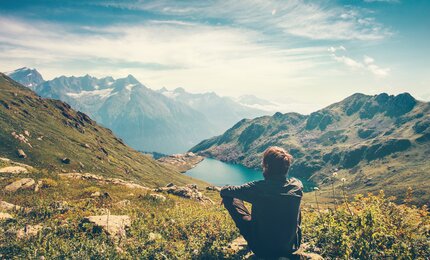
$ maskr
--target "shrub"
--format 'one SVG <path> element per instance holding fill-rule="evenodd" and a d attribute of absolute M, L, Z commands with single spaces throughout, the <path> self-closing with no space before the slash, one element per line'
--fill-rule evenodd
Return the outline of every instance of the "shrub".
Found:
<path fill-rule="evenodd" d="M 377 196 L 369 194 L 366 198 L 362 195 L 356 196 L 353 202 L 339 206 L 334 209 L 323 212 L 313 211 L 306 211 L 304 215 L 304 236 L 314 250 L 319 251 L 327 258 L 339 258 L 378 259 L 385 258 L 408 259 L 424 259 L 430 256 L 430 218 L 426 207 L 420 208 L 410 207 L 406 205 L 397 205 L 390 201 L 394 198 L 386 198 L 382 190 Z"/>

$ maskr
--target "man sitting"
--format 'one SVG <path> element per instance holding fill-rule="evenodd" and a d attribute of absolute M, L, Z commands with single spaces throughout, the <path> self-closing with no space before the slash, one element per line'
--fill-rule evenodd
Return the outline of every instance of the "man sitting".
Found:
<path fill-rule="evenodd" d="M 299 248 L 301 241 L 301 232 L 300 225 L 301 221 L 300 206 L 301 200 L 303 193 L 303 187 L 301 182 L 294 178 L 289 179 L 287 174 L 293 158 L 283 149 L 279 147 L 270 147 L 264 152 L 263 161 L 263 172 L 264 180 L 251 182 L 238 186 L 229 186 L 223 187 L 220 193 L 225 207 L 234 221 L 240 232 L 247 241 L 250 248 L 258 257 L 268 258 L 285 257 L 293 258 L 292 253 Z M 246 201 L 252 204 L 252 214 L 246 208 L 243 201 Z"/>

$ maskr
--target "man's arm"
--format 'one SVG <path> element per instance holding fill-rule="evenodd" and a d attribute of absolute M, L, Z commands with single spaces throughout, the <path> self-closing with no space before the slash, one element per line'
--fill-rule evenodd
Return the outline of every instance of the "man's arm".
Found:
<path fill-rule="evenodd" d="M 222 198 L 228 197 L 232 198 L 236 198 L 242 200 L 252 203 L 257 196 L 258 196 L 257 187 L 257 182 L 251 182 L 238 186 L 225 186 L 221 189 L 220 194 Z"/>

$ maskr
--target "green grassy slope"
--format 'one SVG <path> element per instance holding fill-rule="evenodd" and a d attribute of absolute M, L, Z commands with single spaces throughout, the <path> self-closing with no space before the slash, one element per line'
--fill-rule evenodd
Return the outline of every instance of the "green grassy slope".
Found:
<path fill-rule="evenodd" d="M 242 120 L 222 135 L 203 141 L 190 150 L 207 156 L 256 168 L 261 167 L 262 152 L 268 147 L 274 145 L 284 147 L 292 153 L 295 159 L 290 173 L 294 176 L 312 180 L 323 187 L 330 187 L 333 180 L 330 175 L 335 171 L 339 173 L 334 185 L 339 185 L 341 178 L 346 178 L 348 189 L 358 192 L 374 191 L 384 188 L 389 194 L 402 197 L 406 192 L 407 187 L 411 186 L 419 196 L 416 202 L 420 204 L 430 201 L 430 183 L 428 155 L 430 151 L 430 104 L 418 101 L 406 93 L 395 96 L 384 94 L 372 96 L 355 94 L 340 102 L 308 115 L 301 115 L 296 113 L 276 114 L 249 120 Z"/>
<path fill-rule="evenodd" d="M 73 180 L 45 170 L 35 169 L 25 174 L 0 174 L 0 199 L 26 208 L 6 211 L 15 219 L 11 220 L 0 220 L 0 259 L 38 259 L 43 256 L 47 259 L 223 259 L 243 259 L 243 254 L 225 248 L 239 234 L 227 212 L 219 204 L 220 200 L 219 193 L 212 191 L 201 191 L 214 200 L 215 205 L 207 204 L 203 205 L 193 200 L 185 199 L 164 193 L 165 201 L 155 199 L 149 195 L 149 191 L 85 180 Z M 397 205 L 381 195 L 377 196 L 361 197 L 354 200 L 349 196 L 348 204 L 341 198 L 337 206 L 322 210 L 307 205 L 303 206 L 303 242 L 309 246 L 307 251 L 320 253 L 325 259 L 380 259 L 384 258 L 419 259 L 426 259 L 430 253 L 428 235 L 430 231 L 430 217 L 426 208 L 419 209 L 405 205 Z M 118 240 L 110 238 L 107 234 L 94 226 L 83 222 L 84 217 L 95 215 L 105 215 L 108 211 L 112 215 L 128 215 L 131 220 L 131 226 L 125 229 L 125 236 Z M 44 185 L 38 192 L 31 190 L 20 190 L 15 193 L 5 193 L 2 189 L 12 181 L 24 177 L 43 181 Z M 24 230 L 29 225 L 42 225 L 40 233 L 22 238 L 16 237 L 20 230 Z M 107 192 L 110 197 L 90 197 L 94 191 Z M 0 160 L 0 167 L 10 165 Z"/>
<path fill-rule="evenodd" d="M 137 182 L 144 185 L 153 186 L 163 185 L 170 182 L 179 184 L 192 183 L 203 183 L 185 176 L 173 169 L 160 164 L 125 145 L 121 140 L 114 136 L 110 130 L 100 126 L 83 113 L 74 111 L 67 104 L 60 101 L 41 98 L 33 92 L 4 75 L 0 73 L 0 157 L 4 157 L 40 168 L 55 172 L 70 172 L 74 171 L 93 172 L 109 177 L 116 177 Z M 27 138 L 28 144 L 13 137 L 12 132 L 20 134 Z M 17 149 L 22 149 L 28 156 L 24 159 L 18 157 Z M 71 160 L 68 164 L 62 162 L 63 157 Z M 24 131 L 29 131 L 29 136 L 25 135 Z"/>

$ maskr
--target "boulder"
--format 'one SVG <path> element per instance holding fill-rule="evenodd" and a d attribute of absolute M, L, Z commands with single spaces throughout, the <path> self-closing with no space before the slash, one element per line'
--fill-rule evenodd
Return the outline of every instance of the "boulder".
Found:
<path fill-rule="evenodd" d="M 89 196 L 92 197 L 100 197 L 101 195 L 102 194 L 98 191 L 97 191 L 93 193 Z"/>
<path fill-rule="evenodd" d="M 125 229 L 126 227 L 130 227 L 131 223 L 131 220 L 129 216 L 125 215 L 100 215 L 96 216 L 91 216 L 84 218 L 83 222 L 87 222 L 92 223 L 96 226 L 99 227 L 105 231 L 111 236 L 116 237 L 124 237 L 125 235 Z"/>
<path fill-rule="evenodd" d="M 43 183 L 40 179 L 35 186 L 34 191 L 37 192 L 43 187 Z"/>
<path fill-rule="evenodd" d="M 70 158 L 65 157 L 64 159 L 63 157 L 62 161 L 61 159 L 62 163 L 66 164 L 70 164 L 71 161 Z"/>
<path fill-rule="evenodd" d="M 25 178 L 18 180 L 8 185 L 3 189 L 6 191 L 11 192 L 15 192 L 21 189 L 31 189 L 34 187 L 35 183 L 35 182 L 33 179 L 29 178 Z"/>
<path fill-rule="evenodd" d="M 109 193 L 107 192 L 101 192 L 97 191 L 93 193 L 90 196 L 90 197 L 97 198 L 107 199 L 111 199 L 111 197 Z"/>
<path fill-rule="evenodd" d="M 43 228 L 43 226 L 39 224 L 35 225 L 27 225 L 23 228 L 17 231 L 17 238 L 21 239 L 24 238 L 28 238 L 34 236 L 36 236 Z"/>
<path fill-rule="evenodd" d="M 160 201 L 166 201 L 166 197 L 160 194 L 148 194 L 149 197 L 155 200 Z"/>
<path fill-rule="evenodd" d="M 7 166 L 9 167 L 0 168 L 0 173 L 11 173 L 15 174 L 24 173 L 28 173 L 28 170 L 26 168 L 19 166 Z"/>
<path fill-rule="evenodd" d="M 13 219 L 13 218 L 10 214 L 2 212 L 0 212 L 0 221 L 4 221 Z"/>
<path fill-rule="evenodd" d="M 209 203 L 213 204 L 213 201 L 207 197 L 202 195 L 202 193 L 198 191 L 197 186 L 198 185 L 192 184 L 185 186 L 174 186 L 158 188 L 153 191 L 158 192 L 166 192 L 170 194 L 184 198 L 191 199 L 198 201 L 202 203 Z"/>
<path fill-rule="evenodd" d="M 17 205 L 12 204 L 4 201 L 0 201 L 0 211 L 6 211 L 19 210 L 23 207 L 21 207 Z"/>
<path fill-rule="evenodd" d="M 198 188 L 199 187 L 195 184 L 188 184 L 185 186 L 191 189 L 197 190 Z"/>
<path fill-rule="evenodd" d="M 27 156 L 23 150 L 22 149 L 18 149 L 17 151 L 19 158 L 27 158 Z"/>
<path fill-rule="evenodd" d="M 208 186 L 207 185 L 206 190 L 212 191 L 216 191 L 220 192 L 221 191 L 221 187 L 215 186 Z"/>
<path fill-rule="evenodd" d="M 237 252 L 246 249 L 247 245 L 247 241 L 241 236 L 239 236 L 239 237 L 232 241 L 228 246 L 228 248 L 235 252 Z"/>

